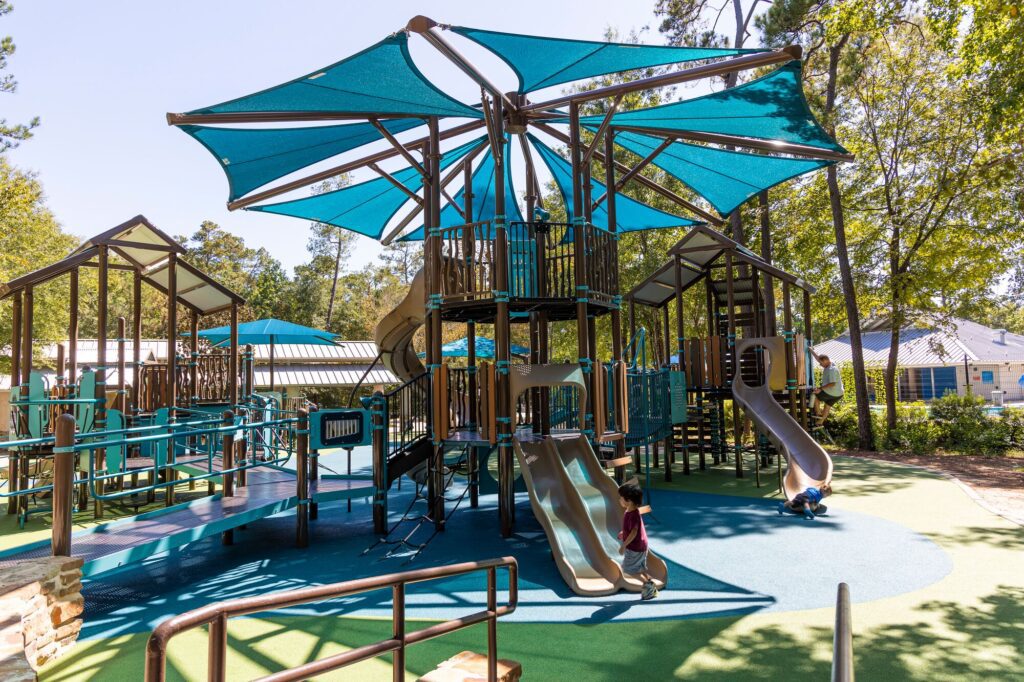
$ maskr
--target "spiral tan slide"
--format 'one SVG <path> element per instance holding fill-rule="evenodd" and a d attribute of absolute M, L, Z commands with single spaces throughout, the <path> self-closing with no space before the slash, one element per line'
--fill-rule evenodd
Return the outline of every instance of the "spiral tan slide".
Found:
<path fill-rule="evenodd" d="M 407 381 L 424 372 L 425 367 L 412 346 L 413 337 L 425 321 L 425 277 L 422 269 L 417 272 L 412 281 L 408 292 L 402 301 L 377 324 L 374 335 L 382 363 L 403 382 Z"/>
<path fill-rule="evenodd" d="M 832 479 L 834 465 L 829 455 L 775 399 L 768 383 L 758 386 L 748 386 L 738 373 L 733 382 L 733 396 L 759 430 L 763 432 L 786 459 L 788 464 L 783 483 L 785 495 L 789 500 L 809 487 L 818 487 Z M 758 338 L 738 340 L 736 352 L 739 357 L 746 348 L 760 346 L 765 347 L 765 376 L 771 376 L 772 361 L 771 346 Z"/>

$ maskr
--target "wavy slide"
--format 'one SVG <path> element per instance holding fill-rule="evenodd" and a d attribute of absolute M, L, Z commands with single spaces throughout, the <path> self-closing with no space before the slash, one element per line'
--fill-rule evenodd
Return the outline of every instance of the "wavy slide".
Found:
<path fill-rule="evenodd" d="M 514 441 L 514 447 L 529 494 L 534 513 L 546 532 L 559 573 L 575 593 L 584 596 L 603 596 L 622 590 L 638 592 L 642 589 L 641 581 L 623 575 L 618 553 L 622 511 L 619 505 L 617 487 L 601 466 L 587 439 L 580 436 L 569 439 L 545 439 L 535 442 Z M 667 582 L 667 568 L 664 562 L 652 553 L 649 557 L 648 568 L 660 588 Z"/>
<path fill-rule="evenodd" d="M 375 342 L 381 355 L 381 362 L 404 383 L 425 371 L 424 365 L 413 348 L 412 341 L 418 329 L 424 324 L 426 308 L 425 301 L 425 275 L 422 269 L 417 272 L 412 281 L 408 292 L 402 301 L 378 323 L 374 334 Z"/>
<path fill-rule="evenodd" d="M 833 464 L 829 455 L 774 398 L 767 382 L 760 386 L 748 386 L 737 373 L 733 386 L 733 395 L 737 403 L 743 407 L 747 415 L 785 457 L 788 464 L 783 483 L 785 496 L 790 499 L 809 487 L 817 487 L 832 480 Z M 747 347 L 765 345 L 757 339 L 743 339 L 738 342 L 736 352 L 738 358 Z M 771 353 L 765 352 L 765 376 L 771 376 Z"/>

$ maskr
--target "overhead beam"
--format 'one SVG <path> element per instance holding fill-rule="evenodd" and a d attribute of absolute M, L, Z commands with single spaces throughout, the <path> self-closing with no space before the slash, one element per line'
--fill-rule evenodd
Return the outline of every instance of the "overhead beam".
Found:
<path fill-rule="evenodd" d="M 777 51 L 750 54 L 633 81 L 608 86 L 588 91 L 574 93 L 534 104 L 527 105 L 521 108 L 522 112 L 540 111 L 569 104 L 573 102 L 577 104 L 598 99 L 641 91 L 706 78 L 787 62 L 801 57 L 802 51 L 799 45 L 791 45 Z"/>
<path fill-rule="evenodd" d="M 333 167 L 233 201 L 227 204 L 228 209 L 233 211 L 286 193 L 366 166 L 370 163 L 375 163 L 396 157 L 400 154 L 395 148 L 380 151 Z M 442 132 L 440 136 L 442 140 L 448 139 L 465 133 L 474 131 L 484 126 L 484 122 L 479 120 L 459 125 Z M 405 149 L 413 149 L 422 146 L 428 139 L 424 137 L 410 142 L 405 145 Z"/>
<path fill-rule="evenodd" d="M 615 114 L 625 94 L 620 94 L 616 96 L 605 115 L 593 138 L 590 145 L 585 151 L 582 162 L 582 166 L 587 166 L 606 132 L 613 115 Z"/>
<path fill-rule="evenodd" d="M 664 140 L 660 145 L 647 156 L 615 182 L 614 189 L 617 192 L 631 179 L 651 163 L 653 159 L 672 143 L 671 140 Z M 608 195 L 607 189 L 592 205 L 592 210 L 598 206 Z"/>
<path fill-rule="evenodd" d="M 423 199 L 390 174 L 382 169 L 375 163 L 367 164 L 369 168 L 385 179 L 411 199 L 418 203 L 422 203 Z"/>
<path fill-rule="evenodd" d="M 425 117 L 408 114 L 395 114 L 375 112 L 304 111 L 296 112 L 232 112 L 201 114 L 175 113 L 166 113 L 167 124 L 174 126 L 189 124 L 228 124 L 247 123 L 308 122 L 338 120 L 365 120 L 370 117 L 385 119 L 420 118 Z"/>
<path fill-rule="evenodd" d="M 420 15 L 411 19 L 407 26 L 407 30 L 417 33 L 474 81 L 490 93 L 493 97 L 502 99 L 508 108 L 515 110 L 516 106 L 503 91 L 496 86 L 453 46 L 442 37 L 436 28 L 442 25 L 427 17 Z"/>
<path fill-rule="evenodd" d="M 789 154 L 795 156 L 820 160 L 827 160 L 849 162 L 856 158 L 851 154 L 792 143 L 769 140 L 762 140 L 725 134 L 688 131 L 660 128 L 654 128 L 612 124 L 616 130 L 633 132 L 673 139 L 678 139 L 712 143 Z"/>
<path fill-rule="evenodd" d="M 636 174 L 633 179 L 640 184 L 647 188 L 672 201 L 681 207 L 693 213 L 702 219 L 717 226 L 721 226 L 725 224 L 724 220 L 712 214 L 641 174 Z M 568 135 L 550 125 L 536 121 L 531 121 L 531 124 L 567 145 L 569 139 Z M 616 170 L 628 172 L 631 168 L 613 159 Z M 595 157 L 600 163 L 605 163 L 605 156 L 600 152 L 596 152 Z"/>
<path fill-rule="evenodd" d="M 426 169 L 417 161 L 403 144 L 399 142 L 391 132 L 376 118 L 370 118 L 369 121 L 403 158 L 413 167 L 417 169 L 424 178 L 429 177 Z"/>

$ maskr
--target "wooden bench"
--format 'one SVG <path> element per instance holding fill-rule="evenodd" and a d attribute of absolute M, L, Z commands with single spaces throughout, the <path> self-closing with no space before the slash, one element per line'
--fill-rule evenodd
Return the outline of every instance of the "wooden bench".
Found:
<path fill-rule="evenodd" d="M 439 664 L 434 670 L 420 678 L 418 682 L 477 682 L 487 679 L 487 656 L 468 651 L 464 651 Z M 520 664 L 514 661 L 500 658 L 497 662 L 497 681 L 502 682 L 518 682 L 522 674 L 522 668 Z"/>

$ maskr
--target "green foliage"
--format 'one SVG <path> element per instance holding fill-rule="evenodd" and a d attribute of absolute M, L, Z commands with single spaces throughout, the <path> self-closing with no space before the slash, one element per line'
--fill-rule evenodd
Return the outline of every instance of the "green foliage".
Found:
<path fill-rule="evenodd" d="M 889 449 L 898 452 L 908 452 L 912 454 L 925 454 L 934 452 L 942 436 L 941 428 L 929 416 L 927 406 L 921 402 L 897 404 L 896 427 L 889 430 L 886 435 L 885 446 Z"/>
<path fill-rule="evenodd" d="M 1013 411 L 1009 417 L 992 418 L 985 412 L 983 398 L 971 395 L 959 396 L 950 394 L 932 403 L 932 417 L 940 427 L 941 437 L 940 444 L 947 450 L 969 454 L 1002 454 L 1012 446 L 1012 437 L 1014 429 L 1020 420 L 1020 415 Z"/>
<path fill-rule="evenodd" d="M 11 148 L 16 147 L 20 141 L 29 139 L 32 135 L 32 130 L 39 125 L 39 118 L 35 117 L 26 124 L 9 124 L 5 118 L 0 118 L 0 154 Z M 8 68 L 8 58 L 15 53 L 16 47 L 10 35 L 0 38 L 0 73 Z M 17 82 L 11 73 L 6 75 L 0 75 L 0 93 L 15 93 L 17 86 Z M 0 18 L 13 11 L 13 7 L 8 0 L 0 0 Z"/>
<path fill-rule="evenodd" d="M 34 175 L 16 169 L 0 156 L 0 282 L 5 282 L 65 257 L 79 243 L 76 238 L 63 232 L 55 217 L 45 205 L 42 187 Z M 66 282 L 55 282 L 35 288 L 34 297 L 34 329 L 36 341 L 40 344 L 66 338 L 68 313 L 66 298 Z M 0 343 L 6 352 L 0 372 L 9 372 L 9 344 L 12 337 L 12 305 L 6 304 L 0 306 Z"/>

